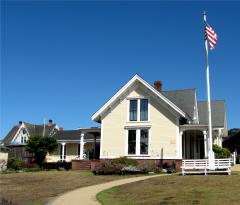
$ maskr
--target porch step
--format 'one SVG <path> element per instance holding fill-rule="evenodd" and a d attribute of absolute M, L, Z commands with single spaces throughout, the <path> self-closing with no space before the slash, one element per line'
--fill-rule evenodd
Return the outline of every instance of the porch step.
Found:
<path fill-rule="evenodd" d="M 77 170 L 90 170 L 91 168 L 91 161 L 89 160 L 72 160 L 72 169 Z"/>

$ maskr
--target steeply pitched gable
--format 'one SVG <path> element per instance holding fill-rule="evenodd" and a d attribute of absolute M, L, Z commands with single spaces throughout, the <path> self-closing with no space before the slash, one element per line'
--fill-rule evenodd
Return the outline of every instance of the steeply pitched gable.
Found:
<path fill-rule="evenodd" d="M 121 98 L 121 95 L 123 95 L 123 93 L 127 92 L 130 86 L 131 87 L 134 83 L 138 83 L 141 84 L 147 88 L 149 92 L 150 92 L 158 98 L 159 100 L 160 101 L 166 104 L 173 110 L 181 116 L 187 118 L 188 118 L 188 115 L 175 104 L 161 93 L 162 92 L 159 92 L 151 85 L 144 80 L 139 76 L 136 74 L 133 78 L 120 89 L 112 98 L 108 101 L 92 116 L 92 120 L 99 122 L 101 121 L 101 116 L 106 110 L 110 108 L 113 103 Z"/>

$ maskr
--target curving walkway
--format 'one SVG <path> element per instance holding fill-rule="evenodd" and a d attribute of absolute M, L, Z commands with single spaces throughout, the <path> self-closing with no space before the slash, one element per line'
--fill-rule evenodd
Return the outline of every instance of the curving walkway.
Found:
<path fill-rule="evenodd" d="M 76 205 L 97 205 L 101 204 L 96 200 L 96 194 L 106 189 L 108 189 L 112 187 L 121 185 L 134 182 L 143 180 L 155 177 L 164 176 L 163 174 L 161 175 L 154 175 L 148 176 L 136 177 L 118 180 L 96 185 L 80 188 L 73 191 L 68 192 L 58 197 L 49 204 L 52 205 L 69 205 L 67 204 Z"/>

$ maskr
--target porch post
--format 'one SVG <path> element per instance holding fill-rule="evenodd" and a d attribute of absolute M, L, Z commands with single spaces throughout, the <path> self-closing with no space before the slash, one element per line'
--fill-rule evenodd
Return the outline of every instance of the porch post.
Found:
<path fill-rule="evenodd" d="M 66 143 L 61 143 L 62 147 L 62 153 L 61 160 L 64 161 L 64 155 L 65 147 Z"/>
<path fill-rule="evenodd" d="M 204 139 L 204 157 L 207 158 L 208 156 L 208 149 L 207 144 L 208 146 L 207 137 L 207 131 L 205 130 L 203 131 Z"/>
<path fill-rule="evenodd" d="M 179 136 L 180 137 L 179 142 L 179 149 L 178 147 L 179 153 L 178 151 L 179 155 L 179 158 L 182 159 L 183 158 L 182 153 L 183 153 L 182 148 L 183 150 L 182 145 L 182 143 L 183 131 L 180 131 Z"/>
<path fill-rule="evenodd" d="M 83 159 L 84 147 L 84 133 L 81 134 L 80 143 L 80 159 Z"/>
<path fill-rule="evenodd" d="M 194 152 L 193 155 L 194 159 L 197 159 L 197 151 L 196 147 L 197 145 L 196 134 L 196 130 L 194 130 L 193 143 L 193 148 Z"/>

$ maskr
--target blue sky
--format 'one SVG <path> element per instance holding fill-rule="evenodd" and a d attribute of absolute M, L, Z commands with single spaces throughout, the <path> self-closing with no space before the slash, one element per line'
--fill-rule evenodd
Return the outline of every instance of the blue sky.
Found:
<path fill-rule="evenodd" d="M 5 136 L 9 129 L 20 120 L 39 124 L 43 122 L 43 118 L 50 119 L 66 129 L 74 129 L 78 127 L 86 127 L 99 125 L 91 121 L 91 115 L 125 83 L 136 73 L 137 73 L 150 83 L 156 80 L 162 80 L 164 90 L 191 88 L 197 88 L 198 100 L 206 100 L 205 61 L 202 14 L 205 9 L 208 13 L 208 21 L 218 34 L 219 39 L 215 50 L 210 52 L 209 60 L 210 62 L 211 92 L 212 99 L 226 99 L 228 128 L 240 127 L 240 111 L 239 82 L 240 70 L 239 51 L 240 43 L 239 39 L 240 33 L 239 21 L 240 17 L 240 2 L 155 2 L 109 2 L 86 2 L 74 1 L 70 2 L 46 1 L 40 2 L 28 1 L 24 2 L 2 1 L 1 6 L 1 137 Z"/>

